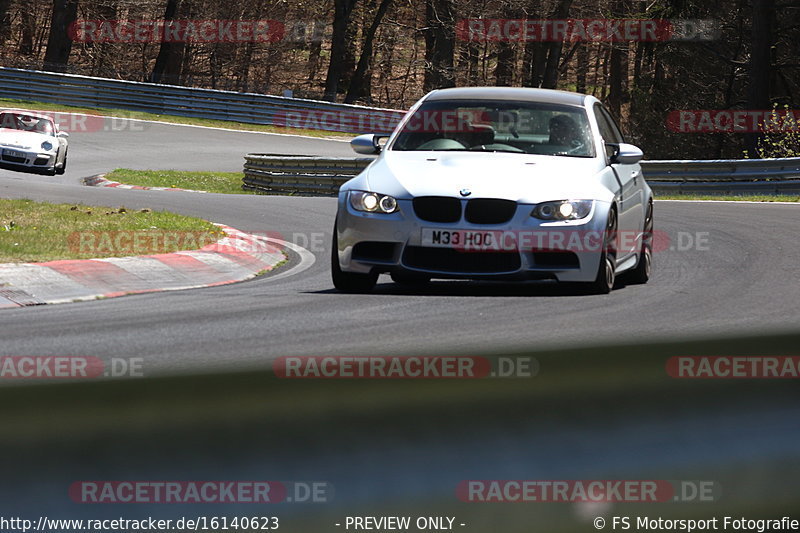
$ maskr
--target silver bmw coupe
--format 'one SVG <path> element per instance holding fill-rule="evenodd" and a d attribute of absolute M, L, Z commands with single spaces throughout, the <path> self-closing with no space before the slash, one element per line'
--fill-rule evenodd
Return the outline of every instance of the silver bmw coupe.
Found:
<path fill-rule="evenodd" d="M 653 195 L 641 172 L 642 150 L 626 142 L 616 122 L 597 98 L 575 93 L 540 89 L 491 87 L 434 90 L 415 104 L 387 140 L 377 135 L 362 135 L 350 141 L 355 152 L 379 155 L 361 174 L 341 186 L 333 235 L 331 269 L 335 288 L 347 292 L 367 292 L 373 289 L 380 274 L 388 273 L 397 284 L 423 284 L 433 279 L 518 280 L 550 280 L 582 284 L 587 293 L 609 293 L 622 278 L 627 283 L 646 283 L 650 276 L 652 259 Z"/>

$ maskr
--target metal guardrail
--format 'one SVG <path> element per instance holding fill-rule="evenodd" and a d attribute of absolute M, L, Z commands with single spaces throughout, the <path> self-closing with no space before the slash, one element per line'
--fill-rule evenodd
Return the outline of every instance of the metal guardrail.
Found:
<path fill-rule="evenodd" d="M 358 174 L 372 162 L 374 158 L 337 158 L 306 156 L 291 156 L 272 154 L 249 154 L 245 157 L 243 189 L 265 193 L 321 196 L 331 196 L 336 195 L 341 185 Z"/>
<path fill-rule="evenodd" d="M 20 99 L 79 106 L 119 109 L 198 118 L 214 119 L 254 124 L 272 125 L 352 133 L 390 133 L 405 111 L 368 107 L 250 93 L 244 93 L 139 82 L 0 67 L 0 98 Z"/>
<path fill-rule="evenodd" d="M 740 194 L 800 194 L 800 157 L 790 159 L 756 160 L 682 161 L 643 161 L 642 166 L 647 181 L 656 192 L 669 193 Z M 270 154 L 249 154 L 245 156 L 243 189 L 274 194 L 319 195 L 335 195 L 342 184 L 359 173 L 372 162 L 373 158 L 335 158 Z"/>
<path fill-rule="evenodd" d="M 783 159 L 685 161 L 680 160 L 646 161 L 642 163 L 643 171 L 647 180 L 655 191 L 665 193 L 734 194 L 800 194 L 800 158 L 787 158 Z"/>

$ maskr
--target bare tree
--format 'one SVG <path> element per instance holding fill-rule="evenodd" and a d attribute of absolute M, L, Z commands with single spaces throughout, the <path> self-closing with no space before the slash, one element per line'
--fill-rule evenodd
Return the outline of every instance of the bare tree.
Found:
<path fill-rule="evenodd" d="M 747 105 L 752 110 L 764 110 L 770 108 L 770 95 L 772 71 L 772 48 L 774 43 L 773 29 L 775 21 L 775 0 L 753 0 L 753 10 L 751 40 L 751 48 L 747 95 Z M 759 157 L 757 148 L 759 133 L 750 133 L 745 138 L 746 148 L 751 157 Z"/>
<path fill-rule="evenodd" d="M 628 61 L 628 43 L 611 43 L 610 62 L 608 105 L 613 114 L 618 117 L 621 116 L 622 105 L 627 101 Z M 612 0 L 612 18 L 623 18 L 626 16 L 625 7 L 625 0 Z"/>
<path fill-rule="evenodd" d="M 172 42 L 165 38 L 161 43 L 152 73 L 149 80 L 155 83 L 175 84 L 179 84 L 186 46 L 185 42 Z M 184 9 L 188 8 L 188 0 L 167 0 L 164 16 L 165 23 L 176 19 L 178 14 L 179 9 Z"/>
<path fill-rule="evenodd" d="M 359 0 L 334 0 L 334 10 L 333 31 L 331 39 L 331 54 L 324 92 L 324 98 L 329 101 L 336 101 L 340 79 L 344 70 L 344 63 L 347 46 L 347 35 L 352 13 L 355 6 Z"/>
<path fill-rule="evenodd" d="M 11 26 L 10 28 L 11 19 L 10 12 L 11 0 L 0 0 L 0 42 L 4 41 L 10 34 Z"/>
<path fill-rule="evenodd" d="M 426 54 L 426 65 L 424 83 L 424 92 L 438 88 L 451 87 L 455 85 L 454 61 L 455 45 L 455 22 L 453 0 L 426 0 L 426 25 L 425 32 Z"/>
<path fill-rule="evenodd" d="M 374 39 L 379 26 L 390 5 L 392 0 L 382 0 L 376 12 L 372 23 L 365 34 L 361 54 L 355 72 L 352 77 L 344 103 L 350 103 L 354 102 L 359 98 L 370 95 L 364 93 L 365 77 L 372 58 Z"/>
<path fill-rule="evenodd" d="M 69 34 L 69 28 L 75 21 L 77 17 L 78 0 L 54 0 L 52 14 L 50 29 L 44 61 L 47 68 L 55 70 L 61 70 L 67 65 L 72 46 L 72 40 Z"/>

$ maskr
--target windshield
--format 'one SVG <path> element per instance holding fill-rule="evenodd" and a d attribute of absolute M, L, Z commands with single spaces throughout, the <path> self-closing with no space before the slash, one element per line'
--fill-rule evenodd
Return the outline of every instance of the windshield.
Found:
<path fill-rule="evenodd" d="M 18 113 L 11 113 L 5 112 L 0 114 L 0 128 L 28 131 L 54 136 L 54 128 L 53 123 L 49 119 Z"/>
<path fill-rule="evenodd" d="M 404 125 L 392 147 L 395 151 L 478 151 L 535 154 L 557 156 L 594 157 L 595 153 L 587 114 L 582 107 L 518 101 L 461 100 L 437 100 L 427 102 L 418 108 Z"/>

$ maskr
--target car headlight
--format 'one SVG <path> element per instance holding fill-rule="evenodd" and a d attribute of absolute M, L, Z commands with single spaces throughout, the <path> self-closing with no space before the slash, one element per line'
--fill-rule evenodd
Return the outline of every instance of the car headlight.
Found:
<path fill-rule="evenodd" d="M 41 144 L 41 148 L 46 151 L 48 151 L 52 150 L 53 146 L 53 144 L 48 141 L 45 141 Z"/>
<path fill-rule="evenodd" d="M 563 200 L 538 204 L 533 211 L 531 216 L 543 220 L 554 221 L 579 220 L 588 216 L 591 212 L 593 205 L 593 200 Z"/>
<path fill-rule="evenodd" d="M 350 191 L 349 196 L 350 203 L 353 208 L 359 211 L 389 214 L 397 211 L 398 206 L 395 198 L 387 195 L 381 195 L 376 193 L 363 191 Z"/>

